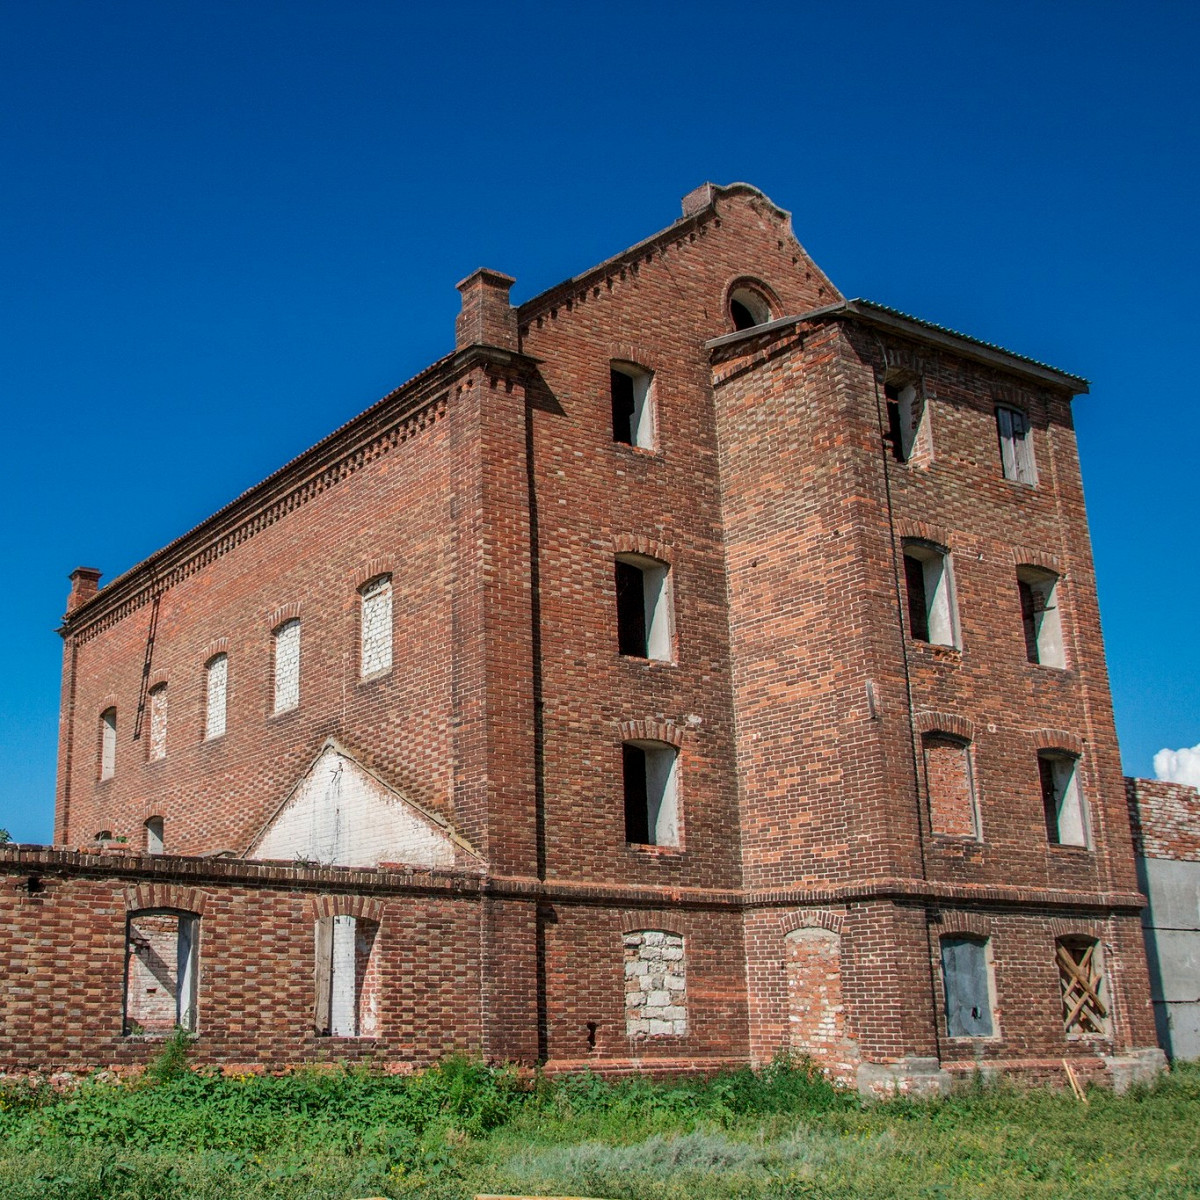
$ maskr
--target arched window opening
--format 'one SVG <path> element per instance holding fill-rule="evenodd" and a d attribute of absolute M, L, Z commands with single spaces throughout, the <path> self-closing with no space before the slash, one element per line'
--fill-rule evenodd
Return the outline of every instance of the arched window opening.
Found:
<path fill-rule="evenodd" d="M 117 745 L 117 711 L 115 707 L 110 707 L 101 714 L 100 725 L 99 780 L 106 780 L 112 778 L 115 772 Z"/>
<path fill-rule="evenodd" d="M 949 646 L 959 646 L 958 626 L 950 555 L 942 548 L 925 542 L 909 541 L 903 545 L 903 556 L 910 635 L 914 640 Z"/>
<path fill-rule="evenodd" d="M 655 416 L 652 398 L 653 374 L 634 364 L 614 361 L 610 367 L 610 383 L 613 441 L 646 449 L 653 449 L 655 442 Z"/>
<path fill-rule="evenodd" d="M 164 851 L 164 818 L 160 816 L 154 816 L 147 819 L 144 824 L 145 847 L 147 855 L 161 855 Z"/>
<path fill-rule="evenodd" d="M 736 330 L 741 331 L 769 322 L 772 318 L 770 306 L 765 297 L 757 290 L 747 286 L 739 286 L 731 292 L 728 305 L 730 317 Z"/>
<path fill-rule="evenodd" d="M 631 741 L 622 744 L 626 842 L 633 845 L 679 846 L 679 835 L 677 772 L 678 753 L 675 747 L 657 741 Z"/>
<path fill-rule="evenodd" d="M 1086 813 L 1078 778 L 1078 757 L 1068 751 L 1046 750 L 1037 755 L 1047 837 L 1050 844 L 1085 847 L 1088 843 Z"/>
<path fill-rule="evenodd" d="M 666 661 L 672 658 L 672 621 L 668 564 L 646 556 L 631 554 L 617 555 L 615 564 L 618 640 L 619 651 L 622 655 Z"/>
<path fill-rule="evenodd" d="M 1029 662 L 1055 668 L 1065 668 L 1066 664 L 1061 616 L 1058 600 L 1058 576 L 1046 569 L 1028 565 L 1018 566 L 1017 573 L 1026 655 Z"/>

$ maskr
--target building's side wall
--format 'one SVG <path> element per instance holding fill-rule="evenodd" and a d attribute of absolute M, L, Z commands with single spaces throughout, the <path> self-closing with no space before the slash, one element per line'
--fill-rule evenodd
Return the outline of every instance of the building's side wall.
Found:
<path fill-rule="evenodd" d="M 1142 920 L 1159 1043 L 1172 1059 L 1200 1059 L 1200 792 L 1194 787 L 1161 781 L 1126 779 L 1140 884 L 1149 901 Z"/>
<path fill-rule="evenodd" d="M 194 853 L 244 849 L 312 762 L 326 738 L 332 734 L 402 792 L 454 821 L 454 615 L 451 603 L 459 553 L 476 554 L 477 546 L 457 543 L 452 505 L 462 466 L 451 454 L 458 411 L 442 396 L 361 455 L 285 502 L 272 521 L 256 522 L 161 591 L 152 654 L 147 651 L 154 604 L 140 603 L 126 614 L 77 624 L 67 635 L 74 658 L 74 704 L 64 710 L 64 744 L 60 763 L 59 842 L 85 846 L 103 829 L 141 849 L 145 818 L 163 816 L 167 851 Z M 359 585 L 383 570 L 393 574 L 393 668 L 381 677 L 363 680 L 359 668 Z M 272 628 L 291 615 L 301 620 L 300 704 L 287 712 L 273 715 Z M 205 662 L 217 648 L 228 654 L 227 721 L 223 736 L 205 739 Z M 136 713 L 147 660 L 150 684 L 167 683 L 166 757 L 150 760 L 148 707 L 135 740 Z M 98 779 L 99 714 L 112 704 L 118 710 L 116 771 L 108 781 Z"/>

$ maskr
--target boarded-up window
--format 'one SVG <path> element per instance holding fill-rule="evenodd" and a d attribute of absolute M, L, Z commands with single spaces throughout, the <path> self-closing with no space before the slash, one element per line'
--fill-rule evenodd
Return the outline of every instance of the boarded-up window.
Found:
<path fill-rule="evenodd" d="M 1077 758 L 1073 755 L 1059 751 L 1039 752 L 1038 763 L 1047 838 L 1052 845 L 1087 846 L 1086 818 L 1078 779 Z"/>
<path fill-rule="evenodd" d="M 683 936 L 665 931 L 646 930 L 627 933 L 623 936 L 626 1026 L 627 1035 L 632 1038 L 679 1036 L 687 1033 L 686 961 Z"/>
<path fill-rule="evenodd" d="M 150 731 L 148 755 L 151 760 L 166 758 L 167 746 L 168 695 L 166 683 L 162 683 L 151 689 L 149 696 L 150 718 Z"/>
<path fill-rule="evenodd" d="M 1023 411 L 999 406 L 996 411 L 997 427 L 1004 478 L 1032 486 L 1037 484 L 1036 464 L 1034 460 L 1031 425 L 1028 417 Z"/>
<path fill-rule="evenodd" d="M 1066 937 L 1056 941 L 1056 960 L 1059 973 L 1064 1028 L 1067 1035 L 1103 1034 L 1107 1032 L 1108 1010 L 1101 947 L 1096 939 L 1084 937 Z"/>
<path fill-rule="evenodd" d="M 166 1035 L 179 1027 L 189 1031 L 196 1030 L 196 977 L 199 918 L 194 914 L 172 910 L 142 910 L 129 915 L 127 925 L 124 1031 L 126 1035 Z"/>
<path fill-rule="evenodd" d="M 788 1024 L 788 1042 L 793 1050 L 810 1058 L 835 1080 L 845 1083 L 853 1082 L 859 1053 L 846 1032 L 846 1014 L 842 994 L 840 964 L 841 938 L 838 933 L 819 927 L 806 927 L 788 933 L 785 940 Z"/>
<path fill-rule="evenodd" d="M 361 599 L 361 674 L 364 678 L 390 670 L 392 663 L 392 582 L 390 576 L 381 576 L 366 584 L 360 591 Z"/>
<path fill-rule="evenodd" d="M 223 735 L 226 730 L 226 720 L 228 677 L 228 656 L 222 652 L 210 659 L 206 665 L 205 739 L 211 739 Z"/>
<path fill-rule="evenodd" d="M 941 952 L 947 1031 L 950 1037 L 990 1037 L 993 1033 L 991 993 L 986 940 L 966 937 L 944 937 L 941 942 Z"/>
<path fill-rule="evenodd" d="M 100 715 L 100 746 L 99 779 L 104 780 L 111 778 L 115 772 L 117 741 L 117 712 L 115 708 L 109 708 Z"/>
<path fill-rule="evenodd" d="M 321 918 L 316 924 L 314 1025 L 318 1035 L 342 1037 L 374 1036 L 377 1030 L 380 983 L 379 955 L 374 951 L 379 926 L 377 922 L 351 916 Z"/>
<path fill-rule="evenodd" d="M 298 707 L 300 696 L 300 641 L 301 627 L 299 619 L 292 619 L 279 626 L 274 632 L 274 712 L 279 713 Z"/>
<path fill-rule="evenodd" d="M 976 838 L 979 834 L 978 817 L 974 793 L 973 776 L 969 743 L 942 733 L 931 733 L 922 737 L 922 745 L 931 830 L 935 833 L 952 836 Z"/>

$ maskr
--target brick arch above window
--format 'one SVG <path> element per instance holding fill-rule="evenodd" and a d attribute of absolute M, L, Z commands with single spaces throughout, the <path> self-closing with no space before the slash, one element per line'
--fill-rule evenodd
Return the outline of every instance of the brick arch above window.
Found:
<path fill-rule="evenodd" d="M 613 536 L 613 551 L 618 554 L 636 554 L 655 559 L 662 562 L 670 563 L 671 559 L 670 547 L 645 535 L 620 533 Z"/>
<path fill-rule="evenodd" d="M 206 664 L 213 658 L 220 654 L 228 654 L 229 650 L 229 640 L 225 637 L 221 637 L 213 640 L 208 644 L 202 654 L 202 661 Z"/>
<path fill-rule="evenodd" d="M 760 277 L 743 274 L 737 274 L 726 279 L 722 292 L 724 300 L 723 311 L 727 311 L 731 297 L 740 289 L 759 293 L 770 309 L 770 319 L 776 319 L 785 314 L 785 308 L 777 292 Z"/>
<path fill-rule="evenodd" d="M 1056 917 L 1050 919 L 1048 931 L 1055 940 L 1073 937 L 1087 938 L 1102 942 L 1105 938 L 1105 926 L 1102 920 L 1073 917 Z"/>
<path fill-rule="evenodd" d="M 351 579 L 353 586 L 360 589 L 364 585 L 381 576 L 393 575 L 396 570 L 396 556 L 388 554 L 374 557 L 361 564 L 353 573 Z"/>
<path fill-rule="evenodd" d="M 930 913 L 931 921 L 937 925 L 937 937 L 941 937 L 966 935 L 986 939 L 993 935 L 992 921 L 987 914 L 981 912 L 940 910 Z"/>
<path fill-rule="evenodd" d="M 1037 750 L 1061 750 L 1079 757 L 1083 755 L 1085 747 L 1084 741 L 1077 735 L 1068 731 L 1053 729 L 1028 730 L 1028 735 L 1033 748 Z"/>
<path fill-rule="evenodd" d="M 956 544 L 954 535 L 948 528 L 935 525 L 928 522 L 911 520 L 896 521 L 895 532 L 901 539 L 925 542 L 937 546 L 946 551 Z"/>
<path fill-rule="evenodd" d="M 1042 550 L 1020 545 L 1011 546 L 1013 561 L 1015 566 L 1031 566 L 1046 569 L 1061 577 L 1063 573 L 1060 560 L 1056 555 Z"/>
<path fill-rule="evenodd" d="M 125 889 L 124 893 L 126 908 L 129 912 L 151 909 L 173 909 L 203 915 L 208 894 L 199 889 L 164 883 L 148 883 Z"/>
<path fill-rule="evenodd" d="M 157 670 L 148 676 L 146 688 L 147 693 L 160 687 L 165 686 L 169 683 L 169 678 L 168 673 L 164 670 Z"/>
<path fill-rule="evenodd" d="M 348 916 L 380 923 L 384 915 L 384 905 L 380 900 L 352 894 L 331 894 L 313 897 L 310 902 L 313 919 Z"/>
<path fill-rule="evenodd" d="M 955 714 L 926 710 L 917 713 L 915 719 L 918 731 L 922 733 L 944 733 L 968 742 L 975 741 L 975 726 L 968 718 Z"/>
<path fill-rule="evenodd" d="M 844 912 L 822 909 L 805 909 L 783 914 L 779 922 L 779 933 L 785 936 L 802 929 L 820 928 L 835 934 L 841 935 L 845 917 Z"/>
<path fill-rule="evenodd" d="M 269 628 L 273 630 L 291 620 L 298 620 L 301 615 L 301 602 L 293 601 L 279 606 L 272 611 L 269 617 Z"/>
<path fill-rule="evenodd" d="M 647 372 L 653 372 L 656 359 L 655 353 L 649 348 L 639 343 L 630 342 L 610 343 L 608 358 L 610 362 L 626 363 L 639 368 Z"/>
<path fill-rule="evenodd" d="M 653 741 L 665 743 L 678 749 L 682 747 L 684 734 L 682 729 L 671 722 L 654 720 L 635 720 L 618 723 L 622 742 L 639 741 Z"/>
<path fill-rule="evenodd" d="M 98 713 L 102 714 L 110 709 L 119 709 L 118 699 L 115 693 L 107 693 L 100 700 L 98 706 Z"/>

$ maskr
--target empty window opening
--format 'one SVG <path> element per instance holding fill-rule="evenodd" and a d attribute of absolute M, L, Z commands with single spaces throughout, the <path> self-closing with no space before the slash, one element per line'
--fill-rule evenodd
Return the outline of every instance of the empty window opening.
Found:
<path fill-rule="evenodd" d="M 764 296 L 756 290 L 748 287 L 738 287 L 729 296 L 729 314 L 734 326 L 735 330 L 745 330 L 768 322 L 772 319 L 770 307 Z"/>
<path fill-rule="evenodd" d="M 324 917 L 316 924 L 316 980 L 315 1027 L 318 1035 L 340 1037 L 373 1037 L 377 1030 L 380 987 L 379 960 L 375 947 L 379 926 L 377 922 L 351 916 Z"/>
<path fill-rule="evenodd" d="M 99 779 L 104 780 L 112 778 L 115 772 L 117 744 L 117 709 L 111 706 L 100 715 L 100 748 Z"/>
<path fill-rule="evenodd" d="M 361 603 L 360 625 L 361 629 L 361 676 L 365 678 L 389 671 L 392 666 L 392 626 L 393 592 L 391 575 L 384 575 L 371 580 L 360 589 Z"/>
<path fill-rule="evenodd" d="M 1064 752 L 1039 752 L 1038 762 L 1047 836 L 1052 845 L 1087 846 L 1086 820 L 1083 801 L 1078 780 L 1078 761 L 1075 756 Z"/>
<path fill-rule="evenodd" d="M 150 732 L 148 750 L 148 756 L 152 761 L 166 758 L 167 750 L 168 695 L 166 683 L 162 683 L 151 689 L 149 695 L 150 719 Z"/>
<path fill-rule="evenodd" d="M 988 962 L 988 942 L 984 939 L 968 937 L 946 937 L 941 940 L 941 956 L 947 1030 L 949 1037 L 992 1037 L 993 1023 L 990 972 Z"/>
<path fill-rule="evenodd" d="M 936 834 L 972 838 L 979 838 L 978 812 L 975 799 L 973 774 L 969 742 L 942 733 L 930 733 L 922 737 L 923 760 L 931 830 Z"/>
<path fill-rule="evenodd" d="M 888 439 L 893 457 L 899 462 L 907 462 L 913 454 L 923 411 L 919 401 L 917 389 L 914 384 L 901 385 L 889 383 L 885 385 L 885 396 L 888 425 Z"/>
<path fill-rule="evenodd" d="M 623 743 L 623 768 L 626 841 L 631 844 L 669 846 L 678 846 L 677 783 L 677 750 L 670 745 L 649 741 Z"/>
<path fill-rule="evenodd" d="M 652 400 L 652 374 L 631 364 L 613 364 L 610 369 L 613 441 L 647 449 L 654 447 L 654 416 Z"/>
<path fill-rule="evenodd" d="M 94 840 L 98 843 L 102 843 L 113 840 L 113 834 L 111 830 L 104 829 L 97 832 L 94 836 Z"/>
<path fill-rule="evenodd" d="M 196 1028 L 196 976 L 199 918 L 194 914 L 172 910 L 141 910 L 128 917 L 125 987 L 124 1030 L 125 1035 L 167 1035 L 179 1027 L 193 1033 Z"/>
<path fill-rule="evenodd" d="M 1057 668 L 1065 668 L 1065 654 L 1060 610 L 1057 603 L 1058 579 L 1052 572 L 1029 566 L 1018 567 L 1018 583 L 1027 658 L 1029 662 Z"/>
<path fill-rule="evenodd" d="M 958 646 L 958 634 L 954 600 L 952 574 L 949 556 L 944 550 L 927 543 L 905 543 L 903 554 L 910 634 L 913 639 L 934 644 Z"/>
<path fill-rule="evenodd" d="M 148 818 L 144 824 L 145 841 L 146 853 L 150 855 L 161 855 L 164 851 L 164 819 L 160 816 Z"/>
<path fill-rule="evenodd" d="M 1076 936 L 1058 939 L 1056 943 L 1056 956 L 1062 999 L 1064 1030 L 1069 1035 L 1105 1034 L 1107 1030 L 1108 1011 L 1101 945 L 1096 939 Z"/>
<path fill-rule="evenodd" d="M 223 735 L 226 731 L 227 692 L 228 686 L 228 656 L 222 652 L 210 659 L 206 665 L 205 739 L 212 739 Z"/>
<path fill-rule="evenodd" d="M 279 626 L 274 632 L 274 712 L 279 713 L 298 707 L 300 696 L 300 620 L 292 619 Z"/>
<path fill-rule="evenodd" d="M 687 994 L 685 945 L 682 935 L 659 930 L 644 930 L 623 934 L 626 1028 L 627 1036 L 638 1039 L 687 1035 Z"/>
<path fill-rule="evenodd" d="M 669 592 L 669 569 L 667 564 L 645 556 L 623 555 L 617 558 L 615 566 L 619 652 L 624 655 L 668 661 L 672 658 L 671 606 Z"/>
<path fill-rule="evenodd" d="M 1022 411 L 1006 407 L 998 407 L 996 411 L 997 427 L 1004 478 L 1034 487 L 1037 482 L 1037 474 L 1033 451 L 1032 430 L 1028 416 Z"/>

